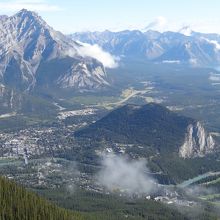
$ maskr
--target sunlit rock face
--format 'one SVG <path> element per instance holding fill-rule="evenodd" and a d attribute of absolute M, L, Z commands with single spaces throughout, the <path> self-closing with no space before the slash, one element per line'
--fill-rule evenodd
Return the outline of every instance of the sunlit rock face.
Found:
<path fill-rule="evenodd" d="M 179 156 L 183 158 L 202 157 L 206 155 L 207 154 L 212 153 L 215 149 L 216 144 L 212 136 L 206 132 L 204 128 L 200 122 L 197 122 L 195 125 L 191 124 L 187 127 L 187 132 L 185 138 L 185 140 L 183 144 L 180 148 L 179 152 Z"/>
<path fill-rule="evenodd" d="M 1 98 L 4 94 L 5 90 L 5 86 L 1 84 L 0 85 L 0 96 Z"/>
<path fill-rule="evenodd" d="M 107 81 L 104 79 L 106 79 L 106 75 L 105 70 L 103 65 L 97 61 L 91 59 L 87 59 L 87 62 L 82 62 L 76 65 L 72 65 L 70 69 L 68 69 L 66 73 L 60 76 L 58 80 L 57 79 L 57 84 L 62 88 L 77 88 L 81 89 L 85 88 L 90 89 L 95 88 L 100 88 L 109 85 Z"/>
<path fill-rule="evenodd" d="M 89 56 L 81 56 L 79 52 L 84 46 L 70 39 L 61 33 L 56 31 L 51 27 L 39 16 L 34 12 L 33 12 L 24 9 L 10 17 L 4 16 L 0 16 L 0 82 L 6 86 L 18 89 L 24 91 L 31 91 L 38 86 L 52 86 L 64 88 L 87 89 L 99 88 L 107 85 L 106 78 L 106 73 L 102 63 L 95 59 Z"/>

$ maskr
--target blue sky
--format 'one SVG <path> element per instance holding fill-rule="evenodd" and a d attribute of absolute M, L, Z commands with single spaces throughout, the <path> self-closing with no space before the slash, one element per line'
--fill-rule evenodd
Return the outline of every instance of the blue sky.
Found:
<path fill-rule="evenodd" d="M 220 0 L 0 0 L 0 13 L 10 15 L 23 8 L 25 8 L 36 11 L 52 26 L 56 29 L 66 33 L 70 33 L 75 31 L 94 30 L 103 30 L 108 29 L 112 30 L 133 29 L 142 29 L 150 25 L 154 29 L 163 31 L 168 30 L 179 30 L 181 27 L 190 25 L 191 28 L 197 31 L 208 32 L 216 32 L 220 33 Z"/>

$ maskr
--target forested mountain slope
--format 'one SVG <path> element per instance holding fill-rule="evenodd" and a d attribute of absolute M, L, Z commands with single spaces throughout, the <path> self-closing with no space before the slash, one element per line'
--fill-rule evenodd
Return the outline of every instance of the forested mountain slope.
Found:
<path fill-rule="evenodd" d="M 22 187 L 18 186 L 13 182 L 11 182 L 1 177 L 0 180 L 0 219 L 3 220 L 61 220 L 79 220 L 84 219 L 80 214 L 74 213 L 58 207 L 55 205 L 38 196 L 33 193 L 28 191 Z"/>

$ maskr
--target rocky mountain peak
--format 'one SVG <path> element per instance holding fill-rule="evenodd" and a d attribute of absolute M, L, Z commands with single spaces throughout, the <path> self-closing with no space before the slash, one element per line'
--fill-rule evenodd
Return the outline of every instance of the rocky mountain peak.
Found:
<path fill-rule="evenodd" d="M 31 20 L 39 23 L 40 24 L 47 26 L 48 26 L 47 24 L 39 14 L 33 11 L 28 10 L 26 9 L 22 9 L 13 16 L 11 17 L 13 18 L 17 18 L 24 21 L 25 19 L 27 20 Z"/>
<path fill-rule="evenodd" d="M 30 29 L 36 29 L 34 30 L 41 29 L 51 29 L 43 19 L 35 12 L 26 10 L 27 9 L 23 9 L 17 13 L 13 16 L 9 17 L 8 23 L 9 23 L 15 27 L 18 31 L 20 30 L 24 31 L 28 31 Z"/>
<path fill-rule="evenodd" d="M 23 9 L 21 10 L 14 15 L 15 18 L 16 16 L 21 18 L 30 17 L 39 17 L 39 16 L 36 12 L 27 10 L 28 9 Z"/>
<path fill-rule="evenodd" d="M 89 59 L 80 55 L 79 52 L 83 46 L 50 27 L 37 13 L 23 9 L 11 17 L 5 17 L 0 20 L 0 82 L 8 86 L 27 91 L 34 89 L 37 83 L 41 82 L 41 85 L 52 83 L 59 87 L 62 83 L 62 88 L 66 88 L 70 86 L 76 89 L 76 85 L 82 85 L 82 83 L 76 82 L 80 77 L 75 77 L 86 71 L 82 64 L 83 63 L 90 68 L 86 70 L 87 74 L 83 74 L 85 83 L 80 88 L 84 87 L 86 89 L 102 87 L 101 83 L 106 84 L 105 79 L 101 80 L 101 78 L 105 76 L 103 65 L 94 59 Z M 60 64 L 59 72 L 55 74 L 54 68 L 61 60 L 68 65 Z M 66 84 L 64 83 L 72 81 L 68 76 L 74 78 L 74 86 L 70 83 Z M 46 83 L 41 79 L 47 79 L 50 74 L 50 79 Z M 95 76 L 95 80 L 91 75 Z"/>

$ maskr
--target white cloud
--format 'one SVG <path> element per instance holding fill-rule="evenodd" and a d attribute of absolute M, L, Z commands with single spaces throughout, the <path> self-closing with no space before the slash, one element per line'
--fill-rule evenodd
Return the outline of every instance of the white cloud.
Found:
<path fill-rule="evenodd" d="M 216 82 L 220 82 L 220 74 L 212 73 L 210 73 L 209 80 L 212 81 Z"/>
<path fill-rule="evenodd" d="M 91 45 L 86 43 L 78 42 L 84 46 L 78 48 L 78 52 L 81 56 L 86 57 L 86 56 L 95 58 L 96 59 L 102 63 L 106 68 L 116 68 L 118 65 L 117 60 L 119 59 L 113 56 L 109 53 L 105 51 L 99 46 L 97 44 Z"/>
<path fill-rule="evenodd" d="M 155 20 L 148 24 L 147 27 L 145 27 L 146 32 L 148 30 L 156 30 L 162 32 L 167 28 L 167 26 L 168 22 L 166 18 L 162 16 L 158 16 Z"/>
<path fill-rule="evenodd" d="M 220 21 L 218 20 L 213 20 L 211 21 L 205 20 L 203 21 L 194 21 L 188 22 L 193 30 L 197 32 L 206 33 L 220 33 L 220 28 L 219 23 Z"/>
<path fill-rule="evenodd" d="M 144 31 L 151 30 L 149 29 L 161 32 L 169 31 L 180 32 L 188 36 L 190 36 L 192 31 L 194 31 L 204 33 L 219 33 L 220 35 L 220 29 L 219 22 L 220 22 L 218 19 L 209 21 L 210 20 L 197 21 L 199 20 L 190 20 L 183 22 L 179 20 L 169 20 L 165 17 L 161 16 L 158 16 L 151 22 L 146 26 L 143 29 L 143 25 L 136 25 L 136 30 L 137 28 Z"/>
<path fill-rule="evenodd" d="M 59 6 L 46 3 L 44 0 L 12 0 L 10 1 L 4 2 L 0 2 L 0 11 L 4 11 L 4 13 L 10 12 L 14 12 L 18 11 L 22 9 L 26 9 L 34 11 L 46 12 L 55 11 L 60 11 L 61 9 Z"/>
<path fill-rule="evenodd" d="M 179 60 L 163 60 L 162 63 L 164 63 L 167 64 L 165 63 L 170 64 L 180 64 L 181 61 Z"/>
<path fill-rule="evenodd" d="M 214 40 L 210 40 L 206 38 L 201 38 L 212 44 L 215 46 L 216 50 L 220 50 L 220 46 L 219 42 Z"/>
<path fill-rule="evenodd" d="M 140 194 L 147 193 L 149 194 L 155 191 L 156 186 L 156 182 L 153 178 L 149 176 L 148 172 L 149 172 L 146 166 L 146 162 L 143 160 L 130 161 L 126 158 L 122 156 L 119 156 L 111 154 L 103 157 L 102 165 L 103 167 L 98 175 L 98 179 L 99 183 L 106 187 L 108 190 L 113 191 L 117 189 L 125 191 L 129 194 L 133 194 L 135 193 Z"/>
<path fill-rule="evenodd" d="M 190 60 L 189 58 L 189 63 L 192 65 L 197 65 L 198 62 L 196 58 L 191 58 Z"/>
<path fill-rule="evenodd" d="M 172 23 L 169 23 L 168 28 L 169 30 L 174 31 L 179 31 L 185 29 L 185 34 L 183 31 L 183 34 L 188 35 L 190 35 L 192 31 L 204 33 L 220 33 L 220 29 L 219 22 L 218 20 L 208 21 L 209 20 L 200 21 L 202 20 L 198 21 L 189 20 L 188 22 L 182 23 L 177 21 Z"/>

